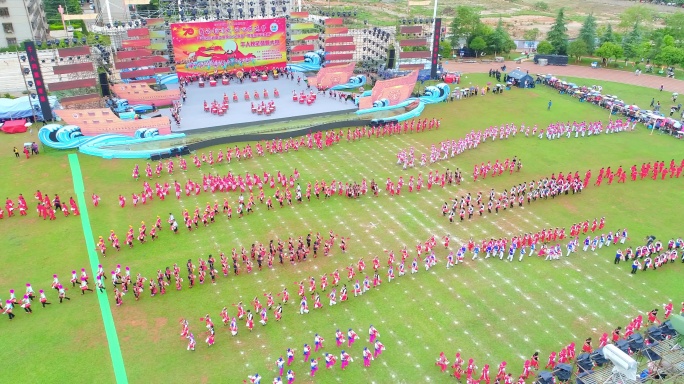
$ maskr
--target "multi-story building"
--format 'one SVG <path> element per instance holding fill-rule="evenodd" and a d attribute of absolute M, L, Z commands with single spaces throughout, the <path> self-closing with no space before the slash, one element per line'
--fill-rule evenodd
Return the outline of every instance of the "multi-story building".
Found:
<path fill-rule="evenodd" d="M 49 34 L 49 27 L 47 22 L 43 5 L 41 0 L 0 0 L 0 47 L 3 48 L 10 46 L 20 45 L 24 40 L 41 41 L 46 40 Z"/>

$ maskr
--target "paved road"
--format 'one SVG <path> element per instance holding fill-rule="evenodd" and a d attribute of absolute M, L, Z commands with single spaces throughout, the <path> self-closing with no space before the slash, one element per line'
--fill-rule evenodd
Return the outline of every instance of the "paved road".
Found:
<path fill-rule="evenodd" d="M 567 66 L 549 66 L 541 67 L 531 62 L 525 62 L 519 64 L 509 61 L 505 63 L 510 70 L 519 67 L 523 70 L 528 70 L 530 74 L 549 73 L 555 76 L 568 76 L 600 80 L 616 82 L 654 88 L 658 88 L 663 85 L 666 92 L 673 92 L 684 93 L 684 80 L 681 80 L 644 74 L 637 76 L 632 72 L 623 71 L 600 68 L 596 69 L 590 67 L 569 65 Z M 449 71 L 459 71 L 465 73 L 486 73 L 491 69 L 500 67 L 502 63 L 455 63 L 451 62 L 444 67 Z"/>

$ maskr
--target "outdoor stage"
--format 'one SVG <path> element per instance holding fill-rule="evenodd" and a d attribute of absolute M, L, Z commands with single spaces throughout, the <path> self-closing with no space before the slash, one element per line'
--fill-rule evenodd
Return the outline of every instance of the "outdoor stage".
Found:
<path fill-rule="evenodd" d="M 292 96 L 293 91 L 309 94 L 303 75 L 295 74 L 295 80 L 289 80 L 283 77 L 277 80 L 270 78 L 266 81 L 260 80 L 256 82 L 247 79 L 241 83 L 233 81 L 228 85 L 221 85 L 220 80 L 215 87 L 210 87 L 209 82 L 205 82 L 205 88 L 200 88 L 197 82 L 187 85 L 187 98 L 181 109 L 181 122 L 180 129 L 172 118 L 172 132 L 181 133 L 193 133 L 212 130 L 227 129 L 280 121 L 288 121 L 313 117 L 355 112 L 357 108 L 352 101 L 340 101 L 340 99 L 330 97 L 327 92 L 323 94 L 317 94 L 316 100 L 310 105 L 293 101 Z M 224 100 L 224 92 L 229 98 L 229 110 L 222 116 L 204 111 L 204 101 L 210 104 L 215 100 L 220 103 Z M 271 115 L 253 113 L 251 107 L 253 101 L 255 105 L 274 100 L 276 109 Z M 162 114 L 171 118 L 171 109 L 159 109 Z M 168 84 L 168 89 L 177 89 L 179 84 Z M 274 98 L 274 91 L 277 87 L 280 94 L 279 98 Z M 238 94 L 238 102 L 233 102 L 233 91 Z M 246 90 L 250 96 L 250 101 L 245 101 L 244 96 Z M 268 91 L 268 99 L 263 98 L 264 88 Z M 256 90 L 259 94 L 259 100 L 254 100 L 254 94 Z M 303 79 L 297 86 L 297 75 Z"/>

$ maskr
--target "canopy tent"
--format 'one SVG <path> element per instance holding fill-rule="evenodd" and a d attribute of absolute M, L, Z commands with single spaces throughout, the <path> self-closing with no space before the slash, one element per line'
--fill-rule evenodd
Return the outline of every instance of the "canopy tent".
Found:
<path fill-rule="evenodd" d="M 444 82 L 450 84 L 455 83 L 459 83 L 460 81 L 460 76 L 454 73 L 446 73 L 444 77 Z"/>
<path fill-rule="evenodd" d="M 3 132 L 12 134 L 13 133 L 22 133 L 27 131 L 27 123 L 25 119 L 21 119 L 17 120 L 12 120 L 2 123 L 1 128 L 0 128 Z"/>
<path fill-rule="evenodd" d="M 513 79 L 518 87 L 529 87 L 533 86 L 534 82 L 534 78 L 525 72 L 517 69 L 512 71 L 508 75 L 508 79 Z"/>
<path fill-rule="evenodd" d="M 32 99 L 28 96 L 24 96 L 14 99 L 0 98 L 0 120 L 4 120 L 28 118 L 32 118 L 36 116 L 38 120 L 43 120 L 42 113 L 38 99 Z M 58 107 L 58 102 L 56 96 L 48 96 L 48 100 L 52 111 Z"/>

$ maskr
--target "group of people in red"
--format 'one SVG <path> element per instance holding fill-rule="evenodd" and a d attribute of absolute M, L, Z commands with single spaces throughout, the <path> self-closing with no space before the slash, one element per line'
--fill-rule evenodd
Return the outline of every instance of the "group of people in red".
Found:
<path fill-rule="evenodd" d="M 56 194 L 52 199 L 48 194 L 44 194 L 39 190 L 33 195 L 37 201 L 36 209 L 38 216 L 46 220 L 56 220 L 57 215 L 60 211 L 66 217 L 72 214 L 75 216 L 81 215 L 77 204 L 73 197 L 70 197 L 68 202 L 62 202 L 60 196 Z M 6 214 L 8 218 L 15 216 L 18 210 L 19 216 L 28 216 L 28 205 L 23 195 L 19 194 L 16 204 L 13 200 L 7 197 L 5 202 L 4 209 L 0 206 L 0 219 L 3 219 Z"/>
<path fill-rule="evenodd" d="M 629 174 L 631 181 L 643 180 L 650 176 L 653 181 L 659 179 L 664 180 L 669 176 L 669 178 L 679 178 L 684 170 L 684 158 L 678 165 L 673 158 L 667 167 L 664 161 L 656 161 L 652 164 L 643 162 L 639 169 L 636 164 L 630 167 Z M 600 169 L 594 184 L 596 186 L 600 186 L 605 179 L 609 186 L 617 176 L 617 183 L 625 183 L 627 176 L 627 172 L 621 165 L 614 172 L 610 166 Z M 590 169 L 585 175 L 584 183 L 586 187 L 591 179 L 592 174 Z"/>
<path fill-rule="evenodd" d="M 460 351 L 456 353 L 452 366 L 444 352 L 441 352 L 435 364 L 439 367 L 442 372 L 446 372 L 450 366 L 453 370 L 452 376 L 459 380 L 465 375 L 467 384 L 490 384 L 490 367 L 488 363 L 484 365 L 479 375 L 474 359 L 470 358 L 464 371 L 465 360 L 461 357 Z M 609 334 L 604 332 L 600 338 L 598 348 L 606 346 L 609 342 L 616 343 L 622 339 L 627 339 L 643 326 L 643 316 L 638 314 L 627 326 L 623 334 L 622 327 L 617 327 L 612 333 L 609 341 Z M 576 344 L 572 342 L 558 352 L 552 350 L 544 369 L 554 370 L 558 364 L 570 364 L 576 357 Z M 539 352 L 535 352 L 530 358 L 524 361 L 521 374 L 517 378 L 517 384 L 524 384 L 533 374 L 533 370 L 539 370 L 540 366 L 539 359 Z M 507 371 L 507 362 L 503 361 L 499 364 L 495 382 L 506 384 L 513 384 L 515 380 L 513 374 Z M 658 308 L 647 313 L 648 325 L 660 324 L 660 320 L 657 318 Z M 582 348 L 582 353 L 590 353 L 594 352 L 591 336 L 584 341 Z M 670 302 L 663 305 L 665 312 L 664 320 L 668 320 L 673 311 L 673 304 Z M 680 313 L 684 315 L 684 302 L 682 302 L 682 308 Z"/>
<path fill-rule="evenodd" d="M 483 161 L 479 166 L 475 163 L 473 173 L 473 180 L 476 181 L 480 178 L 485 179 L 489 175 L 492 177 L 501 176 L 507 170 L 511 176 L 515 170 L 518 172 L 522 169 L 522 161 L 515 155 L 512 160 L 508 158 L 503 162 L 500 162 L 497 158 L 493 165 L 489 160 L 486 165 Z"/>

